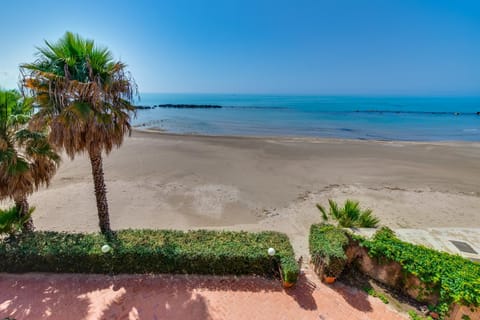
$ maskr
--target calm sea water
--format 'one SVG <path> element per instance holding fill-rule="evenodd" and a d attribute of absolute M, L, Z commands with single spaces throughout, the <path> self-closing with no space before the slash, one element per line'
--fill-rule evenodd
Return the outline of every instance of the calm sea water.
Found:
<path fill-rule="evenodd" d="M 295 136 L 387 140 L 440 141 L 445 140 L 480 141 L 480 116 L 476 114 L 480 109 L 480 97 L 376 97 L 292 95 L 250 95 L 206 94 L 142 94 L 139 105 L 151 106 L 159 104 L 212 104 L 224 106 L 220 109 L 180 109 L 158 108 L 150 110 L 138 110 L 134 125 L 144 127 L 158 128 L 174 133 L 218 135 L 267 136 Z"/>

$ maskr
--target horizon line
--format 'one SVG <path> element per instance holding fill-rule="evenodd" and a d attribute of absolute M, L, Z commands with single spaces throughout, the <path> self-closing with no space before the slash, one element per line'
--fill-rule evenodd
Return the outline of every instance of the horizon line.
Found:
<path fill-rule="evenodd" d="M 430 97 L 434 98 L 437 97 L 441 98 L 446 97 L 459 97 L 480 98 L 480 93 L 443 93 L 371 93 L 298 93 L 290 92 L 286 93 L 258 92 L 243 92 L 239 93 L 227 92 L 166 92 L 159 91 L 157 92 L 149 91 L 139 92 L 139 97 L 143 94 L 162 94 L 169 95 L 167 94 L 190 95 L 230 95 L 235 96 L 250 95 L 267 96 L 265 95 L 278 96 L 312 96 L 335 97 Z"/>

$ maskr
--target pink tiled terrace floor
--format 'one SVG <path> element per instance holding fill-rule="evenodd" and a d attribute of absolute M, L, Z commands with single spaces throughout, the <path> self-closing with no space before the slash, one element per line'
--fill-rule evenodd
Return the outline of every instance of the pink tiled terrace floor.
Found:
<path fill-rule="evenodd" d="M 66 274 L 26 274 L 22 275 L 0 274 L 0 319 L 11 317 L 17 319 L 157 319 L 244 319 L 248 320 L 259 319 L 346 319 L 350 320 L 363 319 L 406 319 L 377 299 L 367 296 L 364 292 L 347 287 L 339 283 L 329 286 L 323 284 L 307 269 L 295 288 L 284 290 L 278 281 L 254 277 L 246 277 L 160 276 L 141 275 L 137 276 L 70 275 Z"/>

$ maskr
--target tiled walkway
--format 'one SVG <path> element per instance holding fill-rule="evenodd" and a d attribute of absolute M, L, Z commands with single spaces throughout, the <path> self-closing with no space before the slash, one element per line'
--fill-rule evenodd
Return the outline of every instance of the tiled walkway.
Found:
<path fill-rule="evenodd" d="M 0 274 L 0 319 L 10 316 L 18 320 L 25 319 L 192 319 L 198 320 L 209 319 L 244 319 L 248 320 L 261 319 L 347 319 L 351 320 L 360 319 L 407 319 L 376 298 L 369 297 L 363 292 L 338 284 L 328 286 L 320 283 L 315 275 L 307 269 L 295 288 L 284 290 L 278 281 L 254 277 L 240 277 L 168 276 L 121 276 L 46 274 L 26 274 L 22 275 Z"/>

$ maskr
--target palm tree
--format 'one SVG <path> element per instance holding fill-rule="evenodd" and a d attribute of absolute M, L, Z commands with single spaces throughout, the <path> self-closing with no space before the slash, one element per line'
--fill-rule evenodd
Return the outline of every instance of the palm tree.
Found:
<path fill-rule="evenodd" d="M 104 234 L 111 231 L 103 168 L 102 152 L 109 154 L 113 148 L 121 146 L 125 134 L 131 133 L 130 114 L 135 111 L 131 102 L 137 91 L 135 82 L 126 69 L 126 65 L 119 61 L 114 61 L 111 52 L 106 48 L 96 46 L 93 40 L 88 40 L 68 31 L 64 36 L 54 43 L 45 41 L 45 47 L 38 48 L 38 58 L 34 63 L 22 65 L 23 85 L 32 93 L 38 106 L 38 111 L 33 118 L 34 123 L 40 126 L 46 125 L 50 127 L 49 140 L 65 152 L 72 159 L 79 153 L 88 153 L 91 163 L 100 229 Z"/>
<path fill-rule="evenodd" d="M 15 210 L 18 214 L 18 219 L 23 225 L 22 229 L 26 232 L 32 231 L 34 227 L 28 202 L 27 197 L 41 185 L 48 185 L 58 166 L 60 158 L 50 144 L 44 132 L 30 129 L 27 124 L 31 114 L 31 99 L 23 98 L 19 92 L 12 90 L 8 91 L 0 90 L 0 200 L 11 198 L 15 203 Z"/>
<path fill-rule="evenodd" d="M 356 227 L 365 228 L 373 228 L 377 227 L 380 222 L 378 218 L 373 215 L 371 209 L 361 210 L 358 201 L 349 200 L 347 199 L 343 207 L 339 208 L 337 203 L 329 198 L 329 211 L 327 212 L 324 207 L 319 204 L 316 205 L 322 214 L 323 221 L 328 221 L 330 218 L 336 220 L 339 226 L 347 228 L 352 228 Z"/>

